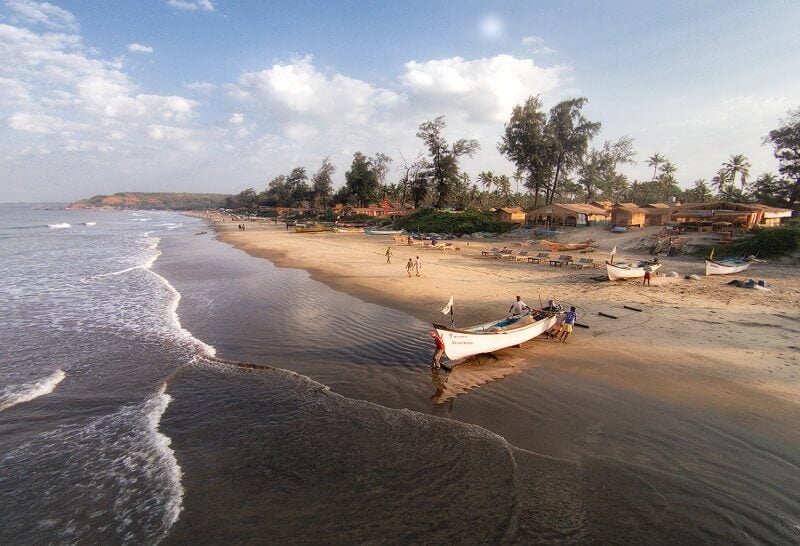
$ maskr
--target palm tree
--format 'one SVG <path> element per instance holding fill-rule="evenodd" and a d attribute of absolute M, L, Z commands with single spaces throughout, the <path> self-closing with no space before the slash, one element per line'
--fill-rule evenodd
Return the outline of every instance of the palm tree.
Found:
<path fill-rule="evenodd" d="M 491 187 L 495 184 L 495 177 L 492 171 L 483 171 L 478 175 L 477 180 L 485 189 L 486 192 L 491 191 Z"/>
<path fill-rule="evenodd" d="M 658 177 L 659 185 L 663 192 L 665 201 L 669 201 L 670 191 L 673 185 L 677 183 L 674 175 L 677 171 L 677 167 L 668 160 L 664 160 L 664 161 L 660 168 L 660 174 Z"/>
<path fill-rule="evenodd" d="M 744 190 L 749 174 L 749 169 L 751 165 L 746 157 L 742 154 L 736 154 L 731 156 L 729 160 L 723 163 L 723 168 L 726 170 L 730 177 L 730 183 L 734 185 L 737 174 L 740 176 L 741 187 Z"/>
<path fill-rule="evenodd" d="M 725 168 L 721 168 L 711 180 L 711 185 L 716 188 L 719 195 L 724 194 L 726 187 L 730 181 L 730 177 L 729 173 Z"/>
<path fill-rule="evenodd" d="M 651 180 L 656 180 L 657 173 L 658 171 L 658 167 L 662 164 L 667 161 L 665 157 L 658 153 L 654 153 L 653 155 L 648 158 L 646 164 L 654 168 L 654 172 Z"/>
<path fill-rule="evenodd" d="M 687 196 L 693 201 L 702 203 L 707 201 L 711 198 L 712 194 L 707 184 L 706 179 L 701 179 L 694 180 L 694 187 L 687 192 Z"/>

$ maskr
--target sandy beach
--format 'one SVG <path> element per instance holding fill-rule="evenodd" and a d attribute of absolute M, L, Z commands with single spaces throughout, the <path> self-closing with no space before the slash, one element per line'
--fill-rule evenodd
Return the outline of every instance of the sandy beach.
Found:
<path fill-rule="evenodd" d="M 726 412 L 782 434 L 788 431 L 778 423 L 800 411 L 800 351 L 797 340 L 800 333 L 800 288 L 795 267 L 777 264 L 755 264 L 746 277 L 765 279 L 771 291 L 746 290 L 727 285 L 731 277 L 704 277 L 698 281 L 684 279 L 684 274 L 702 274 L 703 263 L 695 258 L 665 259 L 662 272 L 678 271 L 680 278 L 656 277 L 649 288 L 633 280 L 615 283 L 592 280 L 605 273 L 605 269 L 578 269 L 483 258 L 480 251 L 499 246 L 521 251 L 520 241 L 511 239 L 455 241 L 458 251 L 398 244 L 390 237 L 332 233 L 295 233 L 281 224 L 248 221 L 246 231 L 239 231 L 235 221 L 211 221 L 220 240 L 283 267 L 307 269 L 315 279 L 364 300 L 395 308 L 426 322 L 443 321 L 440 311 L 452 293 L 455 299 L 457 324 L 465 325 L 503 316 L 517 293 L 532 307 L 551 299 L 578 307 L 579 321 L 590 328 L 577 328 L 566 344 L 540 339 L 500 352 L 495 362 L 467 362 L 453 370 L 442 393 L 442 402 L 493 380 L 514 381 L 511 376 L 537 366 L 552 367 L 664 400 Z M 574 255 L 604 261 L 611 246 L 619 247 L 619 258 L 645 258 L 645 254 L 625 250 L 648 236 L 647 230 L 618 237 L 595 228 L 598 252 Z M 422 276 L 409 278 L 405 271 L 406 260 L 418 256 L 423 260 Z M 562 241 L 586 239 L 587 230 L 580 230 L 562 237 Z M 387 264 L 384 253 L 389 245 L 393 250 L 392 264 Z M 611 319 L 600 316 L 599 311 L 619 318 Z M 535 246 L 526 250 L 543 250 Z"/>

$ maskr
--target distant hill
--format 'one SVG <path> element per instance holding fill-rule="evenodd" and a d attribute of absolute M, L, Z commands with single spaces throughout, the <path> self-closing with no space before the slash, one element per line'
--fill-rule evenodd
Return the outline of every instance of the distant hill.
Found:
<path fill-rule="evenodd" d="M 194 193 L 143 192 L 124 192 L 111 195 L 99 195 L 72 203 L 68 208 L 73 209 L 140 209 L 173 210 L 197 210 L 224 207 L 227 199 L 232 196 L 224 194 Z"/>

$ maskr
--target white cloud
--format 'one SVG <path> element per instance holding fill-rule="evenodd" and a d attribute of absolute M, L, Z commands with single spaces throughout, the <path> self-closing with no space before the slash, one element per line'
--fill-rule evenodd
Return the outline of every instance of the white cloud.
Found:
<path fill-rule="evenodd" d="M 213 12 L 215 8 L 213 4 L 210 0 L 167 0 L 167 4 L 178 9 L 189 11 L 200 11 Z"/>
<path fill-rule="evenodd" d="M 59 133 L 67 135 L 71 134 L 76 131 L 86 128 L 86 125 L 70 122 L 41 112 L 29 111 L 24 111 L 11 114 L 7 119 L 7 126 L 15 130 L 32 133 L 45 134 L 54 134 Z"/>
<path fill-rule="evenodd" d="M 148 135 L 155 140 L 177 140 L 186 139 L 192 136 L 193 132 L 189 129 L 163 125 L 150 125 L 148 128 Z"/>
<path fill-rule="evenodd" d="M 497 15 L 486 15 L 481 20 L 479 25 L 480 33 L 484 39 L 491 40 L 495 40 L 503 36 L 504 32 L 504 23 Z"/>
<path fill-rule="evenodd" d="M 6 5 L 12 13 L 11 23 L 34 24 L 40 24 L 50 29 L 67 30 L 77 30 L 78 26 L 76 18 L 72 13 L 54 5 L 46 2 L 36 2 L 29 0 L 6 0 Z"/>
<path fill-rule="evenodd" d="M 338 74 L 327 75 L 317 70 L 310 55 L 284 65 L 277 64 L 266 70 L 244 73 L 239 79 L 238 85 L 232 92 L 240 98 L 254 97 L 265 102 L 274 107 L 294 115 L 305 115 L 313 117 L 333 118 L 352 123 L 364 123 L 379 109 L 398 103 L 403 99 L 395 92 L 374 86 L 366 82 Z"/>
<path fill-rule="evenodd" d="M 208 93 L 214 90 L 217 87 L 213 84 L 208 82 L 199 81 L 197 82 L 183 83 L 183 87 L 192 90 L 199 91 L 204 93 Z"/>
<path fill-rule="evenodd" d="M 514 106 L 519 104 L 531 95 L 551 93 L 564 83 L 564 75 L 568 69 L 564 66 L 540 67 L 530 59 L 518 58 L 508 55 L 499 55 L 494 57 L 469 60 L 458 57 L 420 62 L 415 61 L 407 62 L 401 80 L 412 96 L 438 109 L 451 109 L 455 106 L 475 121 L 506 121 Z"/>
<path fill-rule="evenodd" d="M 291 140 L 302 141 L 306 141 L 318 135 L 319 131 L 313 126 L 301 123 L 288 123 L 284 128 L 284 135 Z"/>
<path fill-rule="evenodd" d="M 236 125 L 241 125 L 244 121 L 244 115 L 240 113 L 232 113 L 229 119 L 229 123 Z"/>
<path fill-rule="evenodd" d="M 18 81 L 0 77 L 0 106 L 6 105 L 15 106 L 26 105 L 31 101 L 29 93 L 25 85 Z"/>
<path fill-rule="evenodd" d="M 127 46 L 128 51 L 132 52 L 141 53 L 153 53 L 153 47 L 151 46 L 144 45 L 137 43 L 132 43 Z"/>
<path fill-rule="evenodd" d="M 538 36 L 527 36 L 522 39 L 522 44 L 529 48 L 530 51 L 534 54 L 548 54 L 557 53 L 557 50 L 544 45 L 544 39 Z"/>

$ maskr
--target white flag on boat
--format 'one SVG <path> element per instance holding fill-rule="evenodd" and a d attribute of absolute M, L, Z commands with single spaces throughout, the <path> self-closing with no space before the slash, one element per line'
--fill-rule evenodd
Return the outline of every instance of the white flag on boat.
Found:
<path fill-rule="evenodd" d="M 615 255 L 617 252 L 617 247 L 615 247 L 617 246 L 613 247 L 610 253 L 611 255 Z"/>
<path fill-rule="evenodd" d="M 446 315 L 452 312 L 452 308 L 454 303 L 454 299 L 452 295 L 451 295 L 450 299 L 447 305 L 443 308 L 442 313 L 442 314 Z"/>

